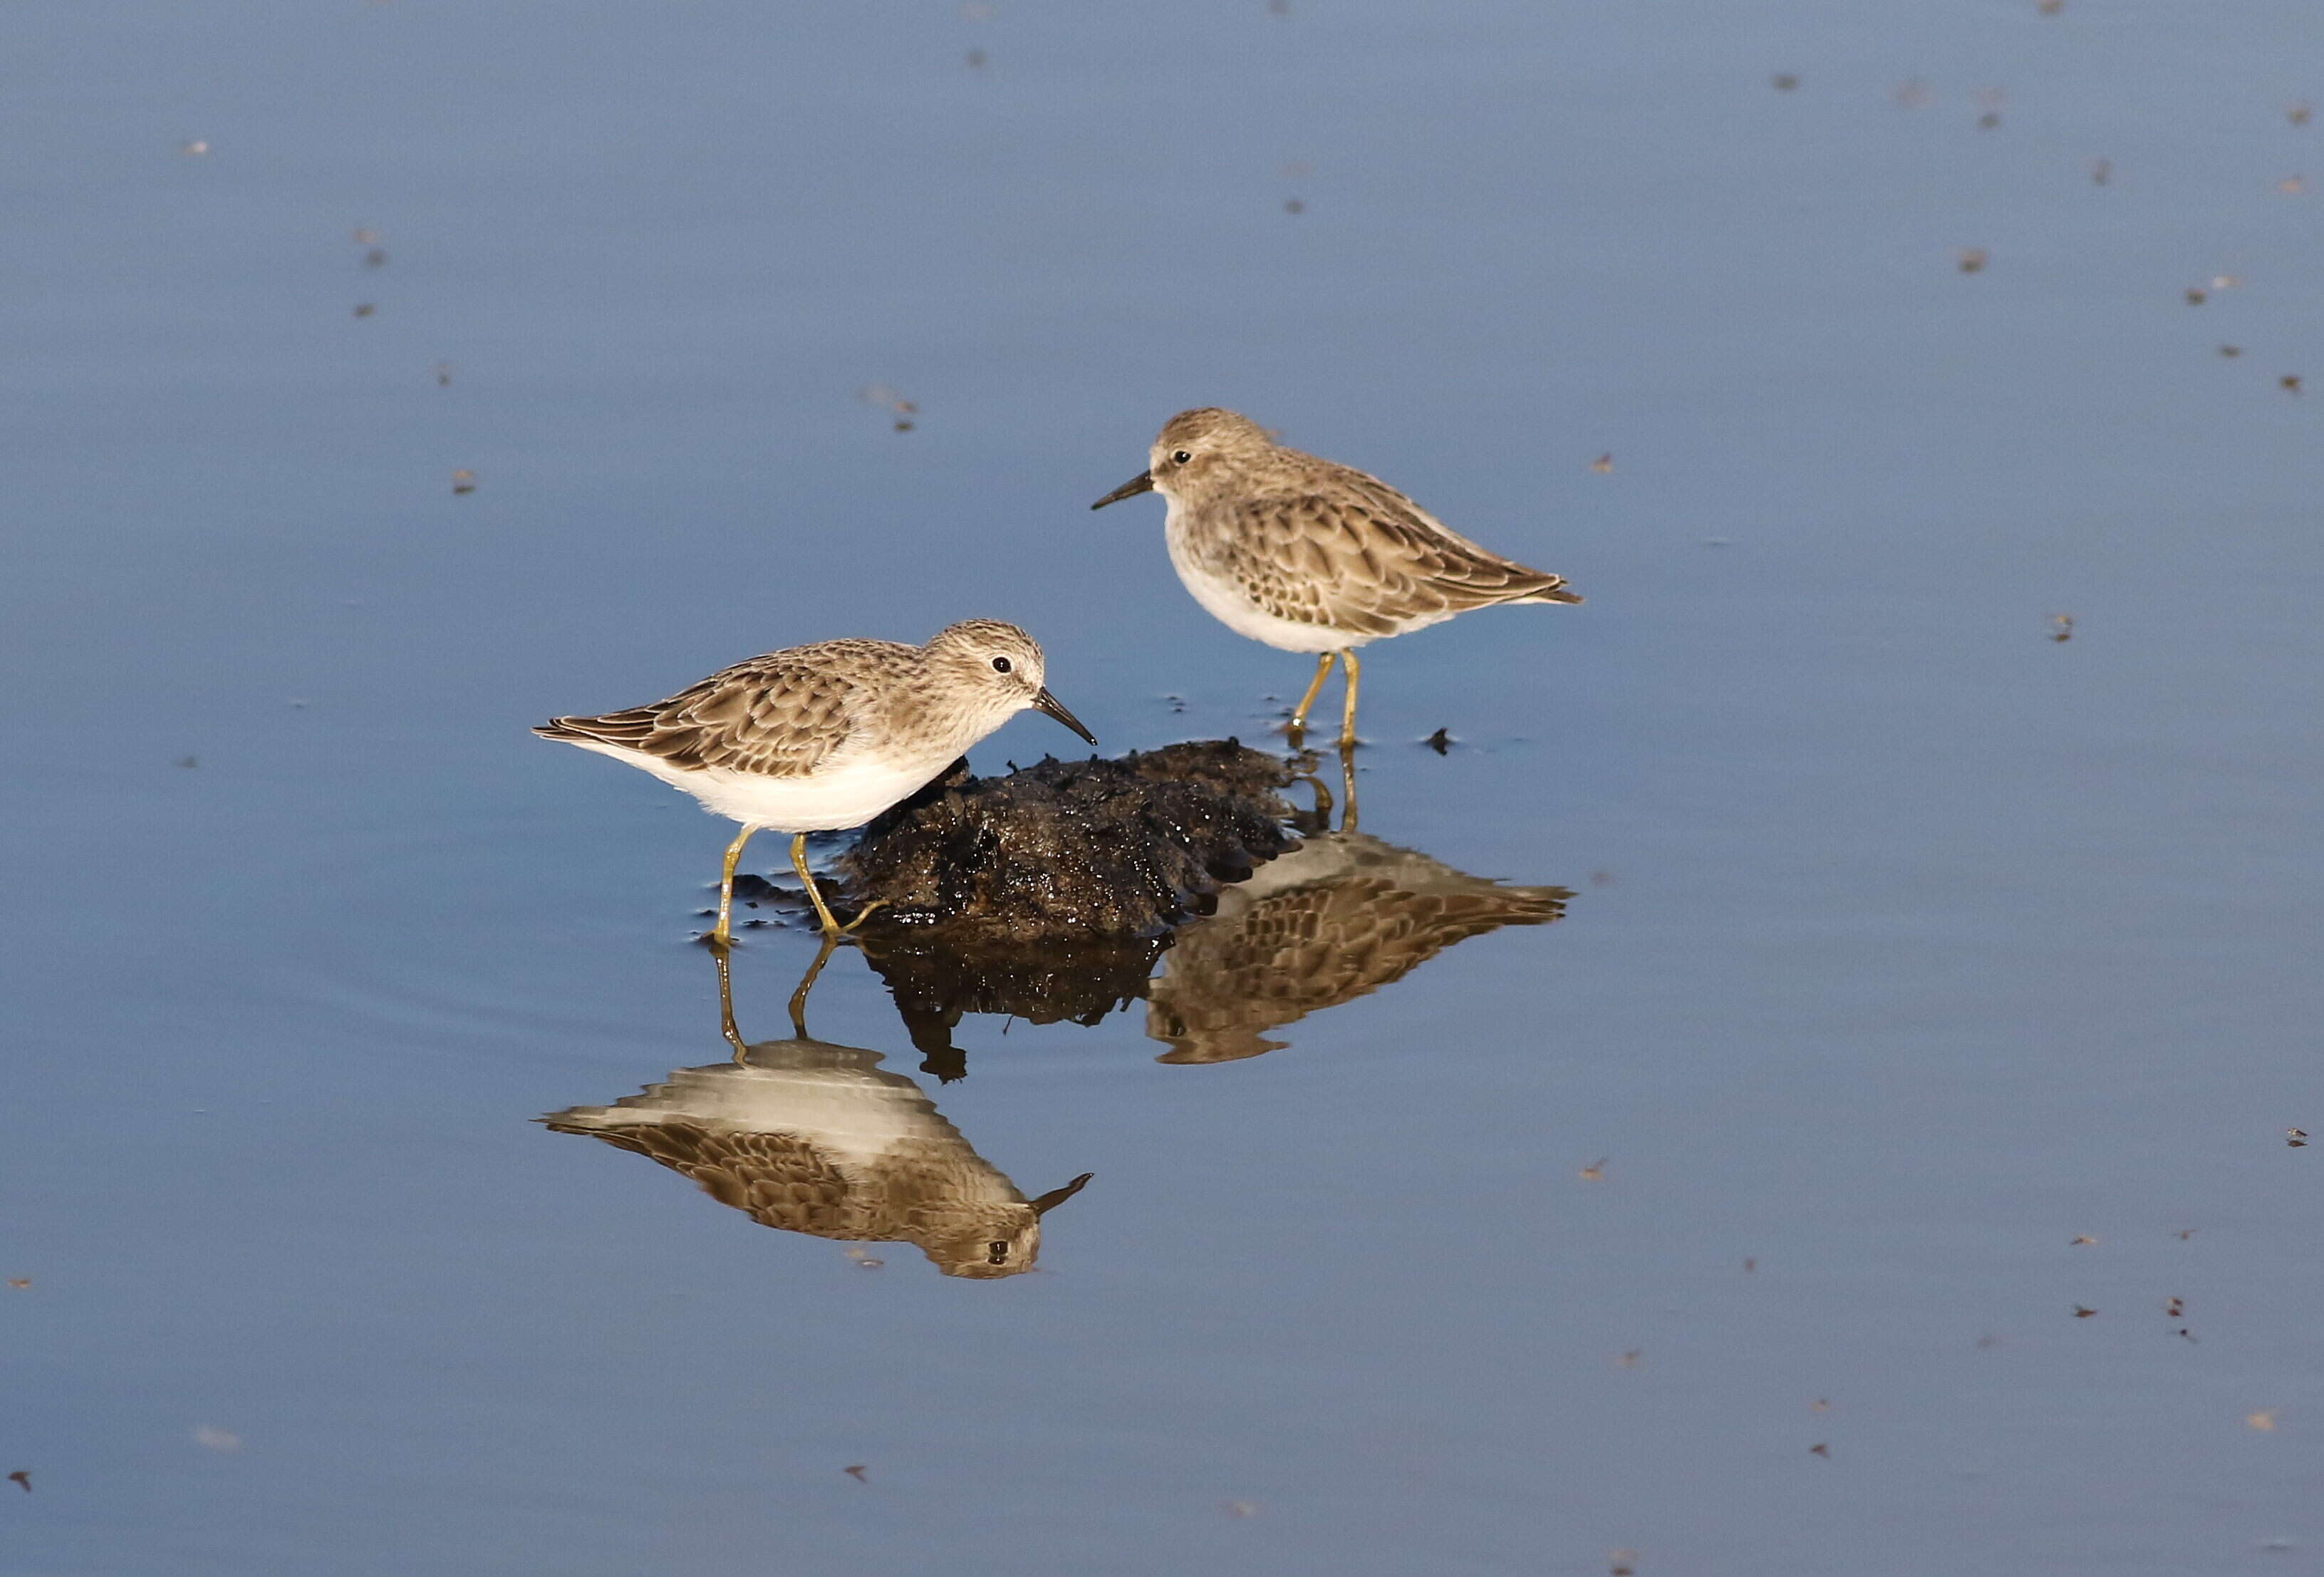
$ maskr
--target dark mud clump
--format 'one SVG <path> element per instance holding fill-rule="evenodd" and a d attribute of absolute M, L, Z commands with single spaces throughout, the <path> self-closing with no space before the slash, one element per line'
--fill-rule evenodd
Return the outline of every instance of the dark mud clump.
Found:
<path fill-rule="evenodd" d="M 973 953 L 976 945 L 1059 939 L 1152 939 L 1213 907 L 1219 890 L 1298 843 L 1285 823 L 1295 809 L 1281 793 L 1296 778 L 1286 761 L 1229 740 L 1182 743 L 1114 759 L 1067 762 L 1051 759 L 994 779 L 973 777 L 963 765 L 874 821 L 834 866 L 853 904 L 881 903 L 867 930 L 942 929 L 947 953 Z M 914 991 L 940 1013 L 964 1003 Z M 900 937 L 881 952 L 909 952 Z M 1019 994 L 997 981 L 995 997 Z M 899 974 L 916 973 L 898 956 Z"/>

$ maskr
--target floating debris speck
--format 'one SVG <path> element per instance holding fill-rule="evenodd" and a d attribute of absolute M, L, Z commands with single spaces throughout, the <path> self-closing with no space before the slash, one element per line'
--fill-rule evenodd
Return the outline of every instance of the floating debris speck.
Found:
<path fill-rule="evenodd" d="M 2077 1234 L 2070 1240 L 2070 1246 L 2094 1246 L 2098 1242 L 2098 1239 L 2091 1235 Z"/>
<path fill-rule="evenodd" d="M 2094 1308 L 2077 1304 L 2072 1306 L 2073 1318 L 2081 1319 L 2087 1319 L 2095 1316 L 2098 1311 Z"/>
<path fill-rule="evenodd" d="M 18 1470 L 10 1472 L 7 1476 L 9 1481 L 16 1483 L 27 1493 L 32 1493 L 31 1475 L 29 1470 Z"/>
<path fill-rule="evenodd" d="M 2110 159 L 2100 157 L 2091 161 L 2088 168 L 2090 179 L 2094 184 L 2103 186 L 2108 183 L 2114 169 Z"/>
<path fill-rule="evenodd" d="M 2233 345 L 2222 344 L 2218 348 L 2218 354 L 2223 357 L 2231 359 L 2242 355 L 2242 348 Z"/>
<path fill-rule="evenodd" d="M 2283 374 L 2278 378 L 2279 386 L 2287 392 L 2296 395 L 2302 392 L 2302 377 L 2298 374 Z"/>
<path fill-rule="evenodd" d="M 1286 213 L 1296 216 L 1305 212 L 1305 202 L 1297 198 L 1289 198 L 1285 201 L 1283 206 Z"/>
<path fill-rule="evenodd" d="M 353 315 L 359 318 L 370 317 L 375 313 L 376 308 L 374 303 L 359 303 L 353 309 Z"/>
<path fill-rule="evenodd" d="M 888 385 L 874 383 L 863 386 L 857 392 L 859 400 L 889 411 L 893 419 L 893 429 L 900 433 L 913 430 L 918 408 L 916 403 Z"/>
<path fill-rule="evenodd" d="M 1578 1175 L 1582 1180 L 1595 1182 L 1604 1181 L 1608 1157 L 1601 1158 L 1581 1169 Z"/>
<path fill-rule="evenodd" d="M 1778 92 L 1790 92 L 1798 88 L 1800 78 L 1793 73 L 1784 72 L 1775 74 L 1771 78 L 1771 86 Z"/>
<path fill-rule="evenodd" d="M 2188 287 L 2184 291 L 2184 299 L 2190 306 L 2200 306 L 2208 300 L 2208 293 L 2200 287 Z"/>
<path fill-rule="evenodd" d="M 2051 616 L 2051 632 L 2048 638 L 2054 642 L 2062 643 L 2071 640 L 2075 622 L 2074 616 L 2070 613 L 2058 613 Z M 2092 1241 L 2096 1240 L 2076 1238 L 2075 1242 Z"/>
<path fill-rule="evenodd" d="M 2313 116 L 2313 105 L 2305 101 L 2301 101 L 2286 106 L 2285 113 L 2288 122 L 2295 127 L 2307 125 Z"/>
<path fill-rule="evenodd" d="M 472 470 L 461 468 L 454 471 L 452 475 L 452 491 L 456 495 L 465 495 L 475 492 L 477 485 L 477 478 Z"/>
<path fill-rule="evenodd" d="M 868 1482 L 868 1471 L 867 1464 L 858 1463 L 845 1466 L 842 1471 L 860 1482 Z"/>
<path fill-rule="evenodd" d="M 1988 252 L 1980 246 L 1960 249 L 1957 254 L 1957 266 L 1962 273 L 1975 273 L 1984 270 L 1988 261 Z"/>
<path fill-rule="evenodd" d="M 1811 1454 L 1829 1460 L 1831 1453 L 1827 1443 L 1819 1443 L 1812 1445 L 1809 1449 Z"/>
<path fill-rule="evenodd" d="M 1591 470 L 1598 475 L 1611 474 L 1614 468 L 1612 453 L 1609 451 L 1602 453 L 1591 463 Z"/>

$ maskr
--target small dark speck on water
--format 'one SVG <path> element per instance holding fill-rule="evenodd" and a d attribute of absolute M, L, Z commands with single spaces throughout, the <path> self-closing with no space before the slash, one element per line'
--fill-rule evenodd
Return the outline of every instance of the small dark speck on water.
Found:
<path fill-rule="evenodd" d="M 2166 1299 L 2165 1307 L 2166 1315 L 2173 1319 L 2182 1317 L 2184 1313 L 2184 1300 L 2177 1296 L 2172 1296 Z"/>
<path fill-rule="evenodd" d="M 455 367 L 453 364 L 440 361 L 435 364 L 432 370 L 438 387 L 448 387 L 451 383 Z"/>
<path fill-rule="evenodd" d="M 456 495 L 465 495 L 476 491 L 477 483 L 475 475 L 471 470 L 461 468 L 452 473 L 452 491 Z"/>
<path fill-rule="evenodd" d="M 28 1470 L 16 1470 L 7 1475 L 9 1480 L 17 1484 L 27 1493 L 32 1492 L 31 1476 Z"/>
<path fill-rule="evenodd" d="M 2072 637 L 2075 622 L 2074 616 L 2069 613 L 2052 614 L 2050 637 L 2051 641 L 2061 643 L 2070 641 Z"/>
<path fill-rule="evenodd" d="M 1305 202 L 1297 198 L 1286 199 L 1284 206 L 1286 213 L 1296 216 L 1303 213 L 1305 209 Z"/>
<path fill-rule="evenodd" d="M 182 769 L 194 769 L 198 767 L 198 760 L 197 756 L 188 755 L 179 759 L 176 764 Z"/>
<path fill-rule="evenodd" d="M 1609 1577 L 1635 1577 L 1637 1558 L 1636 1552 L 1625 1548 L 1609 1552 Z"/>
<path fill-rule="evenodd" d="M 1828 1444 L 1824 1443 L 1818 1443 L 1809 1448 L 1811 1454 L 1829 1460 L 1831 1454 Z"/>
<path fill-rule="evenodd" d="M 376 309 L 375 305 L 372 303 L 359 303 L 353 309 L 353 315 L 357 318 L 366 318 L 374 315 Z"/>
<path fill-rule="evenodd" d="M 1983 271 L 1988 261 L 1988 254 L 1986 249 L 1979 247 L 1962 248 L 1957 254 L 1957 266 L 1962 273 L 1974 273 Z"/>
<path fill-rule="evenodd" d="M 388 261 L 388 254 L 383 248 L 373 247 L 368 250 L 364 258 L 364 266 L 374 268 L 383 267 Z"/>
<path fill-rule="evenodd" d="M 2302 380 L 2300 374 L 2284 374 L 2278 379 L 2280 387 L 2292 393 L 2298 394 L 2302 392 Z"/>
<path fill-rule="evenodd" d="M 2200 287 L 2188 287 L 2184 292 L 2186 302 L 2190 306 L 2202 304 L 2208 300 L 2207 292 Z"/>
<path fill-rule="evenodd" d="M 1441 726 L 1425 739 L 1425 744 L 1440 756 L 1448 753 L 1452 742 L 1447 729 Z"/>
<path fill-rule="evenodd" d="M 2037 9 L 2042 15 L 2055 15 L 2061 13 L 2065 5 L 2065 0 L 2037 0 Z"/>
<path fill-rule="evenodd" d="M 1291 14 L 1292 8 L 1289 0 L 1268 0 L 1268 10 L 1271 14 L 1277 16 L 1286 16 Z"/>
<path fill-rule="evenodd" d="M 1600 454 L 1591 465 L 1591 468 L 1593 473 L 1603 475 L 1611 473 L 1614 468 L 1612 453 L 1608 451 Z"/>
<path fill-rule="evenodd" d="M 2092 1317 L 2098 1313 L 2097 1309 L 2077 1304 L 2072 1306 L 2073 1317 L 2080 1319 L 2087 1319 Z"/>
<path fill-rule="evenodd" d="M 1743 1272 L 1748 1275 L 1755 1274 L 1757 1266 L 1757 1260 L 1755 1257 L 1747 1257 L 1742 1263 Z"/>
<path fill-rule="evenodd" d="M 2090 178 L 2094 184 L 2103 186 L 2108 183 L 2113 169 L 2111 160 L 2101 157 L 2092 161 L 2089 167 Z"/>
<path fill-rule="evenodd" d="M 2294 126 L 2305 126 L 2313 116 L 2313 105 L 2303 101 L 2288 106 L 2285 112 L 2288 122 Z"/>
<path fill-rule="evenodd" d="M 843 1469 L 844 1473 L 860 1482 L 868 1482 L 867 1471 L 867 1464 L 857 1463 L 848 1465 Z"/>
<path fill-rule="evenodd" d="M 988 57 L 982 49 L 970 49 L 964 58 L 966 65 L 972 69 L 982 69 L 987 63 Z"/>
<path fill-rule="evenodd" d="M 1796 75 L 1788 72 L 1775 73 L 1771 78 L 1771 86 L 1778 92 L 1791 92 L 1798 88 L 1800 79 Z"/>
<path fill-rule="evenodd" d="M 2218 353 L 2222 357 L 2230 358 L 2240 356 L 2242 351 L 2240 346 L 2222 344 L 2218 348 Z"/>
<path fill-rule="evenodd" d="M 1997 112 L 1988 111 L 1980 115 L 1977 123 L 1978 129 L 1986 130 L 1997 128 L 2001 123 L 2001 118 Z"/>

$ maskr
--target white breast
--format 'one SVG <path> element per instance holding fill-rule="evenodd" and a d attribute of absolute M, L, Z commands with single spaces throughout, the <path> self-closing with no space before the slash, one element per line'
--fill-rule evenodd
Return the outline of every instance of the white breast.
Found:
<path fill-rule="evenodd" d="M 896 763 L 862 756 L 838 761 L 804 777 L 779 778 L 720 768 L 684 769 L 649 753 L 595 741 L 576 739 L 570 742 L 634 766 L 694 796 L 707 810 L 745 825 L 790 834 L 857 827 L 920 788 L 952 761 L 952 753 L 939 760 Z"/>

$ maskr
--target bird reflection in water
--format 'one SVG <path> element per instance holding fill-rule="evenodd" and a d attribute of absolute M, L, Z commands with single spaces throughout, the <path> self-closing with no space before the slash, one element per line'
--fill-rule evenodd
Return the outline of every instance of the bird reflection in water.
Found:
<path fill-rule="evenodd" d="M 1302 773 L 1317 792 L 1318 810 L 1300 819 L 1308 834 L 1300 846 L 1258 868 L 1249 880 L 1222 890 L 1214 914 L 1179 929 L 1148 989 L 1147 1034 L 1171 1047 L 1157 1059 L 1170 1064 L 1217 1063 L 1254 1056 L 1286 1045 L 1264 1033 L 1393 983 L 1449 945 L 1508 926 L 1548 924 L 1562 918 L 1572 891 L 1557 886 L 1510 886 L 1463 873 L 1426 855 L 1356 831 L 1353 764 L 1342 750 L 1343 818 L 1340 831 L 1329 831 L 1330 796 L 1319 779 Z"/>
<path fill-rule="evenodd" d="M 727 958 L 717 954 L 723 1026 L 734 1052 L 727 1062 L 672 1071 L 665 1081 L 605 1106 L 575 1106 L 539 1120 L 554 1132 L 585 1134 L 652 1159 L 692 1179 L 707 1194 L 769 1227 L 844 1241 L 911 1242 L 945 1276 L 995 1279 L 1032 1269 L 1039 1251 L 1042 1217 L 1088 1183 L 1089 1173 L 1032 1200 L 974 1150 L 911 1078 L 881 1069 L 881 1053 L 815 1040 L 804 1031 L 804 998 L 831 951 L 828 940 L 792 999 L 793 1036 L 750 1045 L 734 1028 Z"/>

